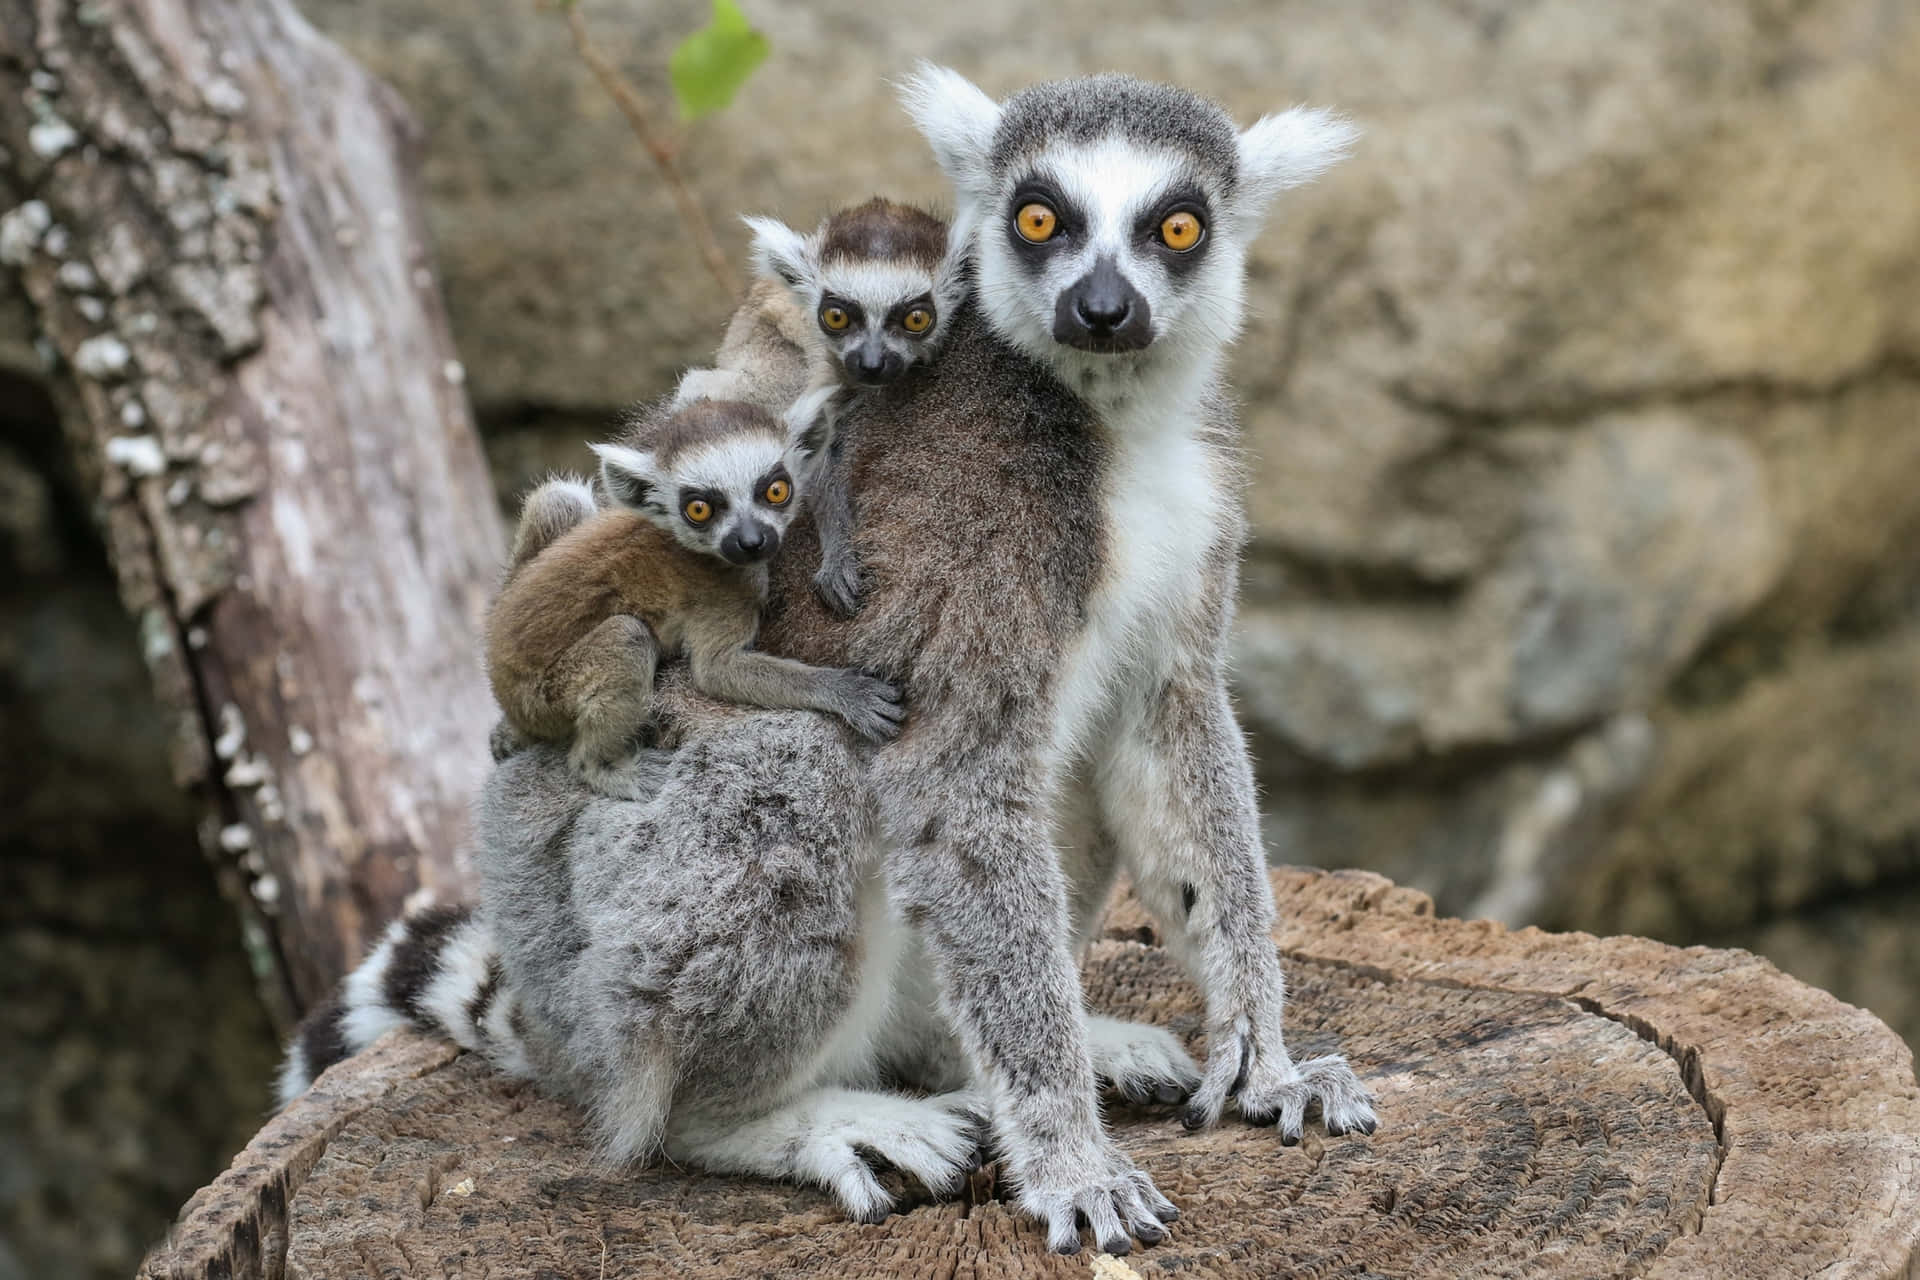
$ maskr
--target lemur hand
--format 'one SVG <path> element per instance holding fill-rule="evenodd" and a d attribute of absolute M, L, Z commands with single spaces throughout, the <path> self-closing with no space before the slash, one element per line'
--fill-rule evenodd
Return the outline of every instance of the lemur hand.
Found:
<path fill-rule="evenodd" d="M 849 618 L 855 615 L 861 606 L 862 584 L 859 562 L 849 553 L 821 566 L 812 580 L 814 594 L 830 612 L 841 618 Z"/>
<path fill-rule="evenodd" d="M 1081 1250 L 1080 1222 L 1083 1218 L 1098 1250 L 1117 1256 L 1131 1252 L 1131 1238 L 1150 1246 L 1166 1238 L 1167 1226 L 1179 1218 L 1178 1209 L 1156 1187 L 1149 1176 L 1104 1138 L 1101 1149 L 1091 1153 L 1073 1169 L 1028 1168 L 1019 1172 L 1021 1208 L 1045 1224 L 1051 1251 L 1071 1255 Z"/>
<path fill-rule="evenodd" d="M 1251 1123 L 1278 1125 L 1282 1144 L 1291 1146 L 1302 1139 L 1306 1108 L 1317 1099 L 1329 1136 L 1340 1136 L 1352 1130 L 1371 1135 L 1377 1125 L 1371 1095 L 1342 1056 L 1323 1056 L 1295 1064 L 1282 1046 L 1273 1052 L 1262 1048 L 1248 1023 L 1239 1019 L 1231 1027 L 1212 1033 L 1203 1081 L 1192 1097 L 1183 1120 L 1188 1129 L 1204 1128 L 1218 1119 L 1229 1096 L 1235 1099 L 1242 1115 Z"/>
<path fill-rule="evenodd" d="M 891 683 L 849 668 L 841 672 L 841 683 L 836 693 L 833 711 L 842 718 L 858 733 L 869 740 L 886 741 L 898 735 L 906 712 L 900 691 Z"/>

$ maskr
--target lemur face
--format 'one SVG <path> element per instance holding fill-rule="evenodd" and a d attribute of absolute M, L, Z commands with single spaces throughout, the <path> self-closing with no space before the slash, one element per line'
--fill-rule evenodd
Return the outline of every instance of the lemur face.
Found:
<path fill-rule="evenodd" d="M 612 503 L 644 513 L 685 547 L 741 567 L 766 561 L 776 553 L 800 504 L 802 478 L 809 476 L 823 437 L 821 426 L 827 395 L 810 392 L 781 420 L 757 407 L 739 402 L 704 400 L 684 406 L 654 426 L 650 449 L 597 443 L 603 487 Z"/>
<path fill-rule="evenodd" d="M 1237 325 L 1244 236 L 1225 208 L 1230 176 L 1172 148 L 1146 144 L 1124 136 L 1110 136 L 1091 143 L 1059 142 L 1009 160 L 983 224 L 979 246 L 983 295 L 991 297 L 1010 329 L 1035 342 L 1044 339 L 1081 351 L 1106 355 L 1143 351 L 1161 337 L 1195 324 L 1229 339 Z"/>
<path fill-rule="evenodd" d="M 904 371 L 932 354 L 940 320 L 933 275 L 911 263 L 844 260 L 821 265 L 805 293 L 828 351 L 850 385 L 877 386 L 895 381 Z"/>
<path fill-rule="evenodd" d="M 977 267 L 980 302 L 993 327 L 1017 345 L 1056 366 L 1085 367 L 1085 356 L 1137 364 L 1218 349 L 1235 338 L 1242 322 L 1246 250 L 1274 194 L 1308 180 L 1343 155 L 1356 133 L 1329 113 L 1300 109 L 1265 118 L 1241 132 L 1218 106 L 1186 91 L 1112 74 L 1036 85 L 998 105 L 956 73 L 924 64 L 905 86 L 904 101 L 957 190 L 956 239 L 968 243 Z"/>
<path fill-rule="evenodd" d="M 927 213 L 877 197 L 863 204 L 836 212 L 808 237 L 771 218 L 747 218 L 754 232 L 754 255 L 759 271 L 782 279 L 814 317 L 823 342 L 845 382 L 858 388 L 892 383 L 910 368 L 935 357 L 949 310 L 958 302 L 959 287 L 948 266 L 947 224 Z"/>

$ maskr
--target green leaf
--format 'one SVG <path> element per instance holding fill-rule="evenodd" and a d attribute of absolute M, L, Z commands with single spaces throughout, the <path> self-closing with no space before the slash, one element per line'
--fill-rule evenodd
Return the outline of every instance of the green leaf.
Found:
<path fill-rule="evenodd" d="M 770 43 L 764 35 L 750 25 L 735 0 L 714 0 L 712 23 L 688 36 L 672 53 L 669 63 L 670 76 L 682 118 L 689 121 L 725 108 L 770 51 Z"/>

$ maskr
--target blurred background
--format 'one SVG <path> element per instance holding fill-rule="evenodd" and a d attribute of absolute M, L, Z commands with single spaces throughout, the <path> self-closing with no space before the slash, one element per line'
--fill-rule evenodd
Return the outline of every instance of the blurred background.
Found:
<path fill-rule="evenodd" d="M 1034 80 L 1109 68 L 1180 82 L 1215 95 L 1242 119 L 1301 101 L 1343 109 L 1367 131 L 1352 162 L 1282 203 L 1253 260 L 1252 322 L 1233 367 L 1252 456 L 1253 529 L 1236 649 L 1240 704 L 1260 762 L 1275 860 L 1374 869 L 1435 894 L 1442 912 L 1755 950 L 1920 1040 L 1920 10 L 1904 0 L 1625 0 L 1134 4 L 913 6 L 745 0 L 773 51 L 730 108 L 688 131 L 682 163 L 736 262 L 745 244 L 735 212 L 772 212 L 800 224 L 877 191 L 943 205 L 942 182 L 885 83 L 923 55 L 956 66 L 997 96 Z M 0 291 L 0 1153 L 0 1277 L 120 1275 L 264 1118 L 275 1049 L 234 922 L 197 847 L 190 805 L 170 784 L 147 674 L 63 446 L 21 299 Z M 445 296 L 503 506 L 548 468 L 585 468 L 584 441 L 712 352 L 728 313 L 643 154 L 552 14 L 503 0 L 304 0 L 306 15 L 401 92 L 422 126 L 423 180 Z M 602 48 L 664 103 L 666 51 L 706 17 L 704 4 L 585 3 Z"/>

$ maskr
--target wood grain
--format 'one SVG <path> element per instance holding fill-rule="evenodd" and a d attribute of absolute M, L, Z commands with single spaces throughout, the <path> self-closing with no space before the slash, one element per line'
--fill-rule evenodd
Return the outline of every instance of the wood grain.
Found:
<path fill-rule="evenodd" d="M 396 97 L 308 26 L 287 0 L 94 0 L 78 5 L 0 2 L 0 253 L 33 304 L 77 471 L 94 496 L 124 603 L 135 618 L 161 705 L 174 721 L 173 771 L 203 802 L 202 841 L 243 914 L 270 1002 L 282 1016 L 322 995 L 416 887 L 459 888 L 456 860 L 493 715 L 478 656 L 478 627 L 502 557 L 502 532 L 427 252 L 412 128 Z"/>
<path fill-rule="evenodd" d="M 229 1173 L 190 1204 L 172 1241 L 148 1260 L 145 1276 L 787 1276 L 1427 1276 L 1907 1277 L 1920 1239 L 1920 1100 L 1909 1052 L 1878 1021 L 1743 954 L 1434 919 L 1429 901 L 1373 875 L 1276 870 L 1296 1052 L 1343 1047 L 1379 1094 L 1381 1127 L 1373 1138 L 1310 1136 L 1296 1148 L 1236 1120 L 1190 1135 L 1167 1112 L 1108 1101 L 1117 1138 L 1184 1210 L 1170 1241 L 1120 1260 L 1047 1255 L 1039 1229 L 1011 1212 L 991 1166 L 953 1203 L 924 1203 L 875 1227 L 846 1223 L 818 1191 L 655 1168 L 612 1174 L 587 1162 L 575 1112 L 440 1045 L 402 1033 L 325 1075 L 311 1094 L 267 1127 Z M 1087 962 L 1091 1006 L 1197 1034 L 1198 995 L 1161 953 L 1137 904 L 1121 896 Z"/>

